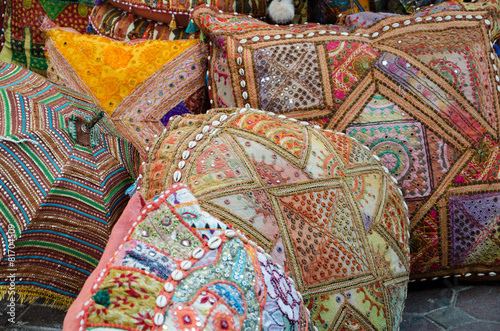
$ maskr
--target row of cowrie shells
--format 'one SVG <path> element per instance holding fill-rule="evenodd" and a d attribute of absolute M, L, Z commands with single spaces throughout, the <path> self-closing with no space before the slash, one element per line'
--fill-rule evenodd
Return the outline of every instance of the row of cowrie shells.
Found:
<path fill-rule="evenodd" d="M 182 178 L 182 170 L 185 166 L 187 161 L 191 155 L 190 149 L 192 149 L 196 147 L 199 141 L 203 139 L 206 135 L 212 133 L 214 129 L 220 125 L 228 119 L 228 115 L 222 114 L 218 120 L 213 120 L 211 124 L 212 128 L 208 125 L 206 125 L 202 128 L 201 132 L 196 135 L 194 140 L 188 142 L 188 149 L 184 150 L 181 154 L 182 160 L 178 162 L 177 167 L 178 169 L 174 172 L 173 177 L 174 182 L 179 182 Z"/>
<path fill-rule="evenodd" d="M 438 278 L 446 279 L 451 277 L 458 278 L 462 277 L 466 278 L 472 276 L 473 274 L 469 272 L 470 273 L 461 274 L 449 275 L 438 277 L 434 277 L 429 279 L 427 278 L 423 278 L 416 280 L 414 279 L 410 280 L 411 283 L 419 281 L 427 281 L 429 280 L 434 281 L 440 279 Z M 476 273 L 475 276 L 483 277 L 484 276 L 488 276 L 493 277 L 497 276 L 497 273 L 495 272 L 491 272 L 487 273 Z"/>
<path fill-rule="evenodd" d="M 191 255 L 192 259 L 180 261 L 178 268 L 173 271 L 170 276 L 174 281 L 179 282 L 185 277 L 185 272 L 190 270 L 193 264 L 192 258 L 193 260 L 199 260 L 205 255 L 205 248 L 199 247 L 194 250 Z M 222 238 L 219 236 L 214 236 L 206 243 L 206 247 L 210 250 L 218 249 L 222 243 Z M 134 222 L 131 230 L 129 230 L 129 236 L 132 232 L 132 229 L 142 220 L 144 215 L 149 211 L 153 210 L 154 208 L 153 204 L 149 204 L 142 210 L 142 214 L 137 218 L 137 222 Z M 161 293 L 155 300 L 156 305 L 161 309 L 167 305 L 168 301 L 166 297 Z M 159 312 L 154 315 L 153 320 L 156 325 L 163 325 L 164 321 L 164 313 Z M 175 283 L 167 280 L 164 284 L 164 291 L 170 293 L 175 290 Z M 169 188 L 152 201 L 158 203 L 160 199 L 166 199 L 164 198 L 172 192 L 170 192 Z M 224 234 L 229 240 L 236 236 L 236 232 L 232 230 L 226 230 Z M 171 188 L 176 189 L 181 185 L 175 184 Z M 125 240 L 129 239 L 125 236 Z"/>
<path fill-rule="evenodd" d="M 275 35 L 272 37 L 268 35 L 261 37 L 256 36 L 250 39 L 253 42 L 258 42 L 262 40 L 267 41 L 273 39 L 278 40 L 282 38 L 289 39 L 294 37 L 299 38 L 310 37 L 314 37 L 318 35 L 324 35 L 328 33 L 332 35 L 350 36 L 349 32 L 342 32 L 321 30 L 317 32 L 311 32 L 306 35 L 300 34 L 294 35 L 290 33 L 283 36 L 279 35 Z M 236 59 L 236 64 L 240 67 L 243 63 L 242 54 L 244 49 L 241 45 L 246 44 L 249 40 L 244 38 L 239 40 L 240 46 L 238 46 L 237 51 L 239 54 Z M 403 27 L 412 24 L 412 20 L 408 19 L 401 24 L 396 22 L 391 25 L 387 25 L 382 28 L 382 31 L 385 32 L 393 28 Z M 434 19 L 438 22 L 451 20 L 453 18 L 450 14 L 443 17 L 439 16 L 435 17 L 431 16 L 425 18 L 426 23 Z M 484 16 L 480 15 L 455 15 L 455 19 L 473 19 L 482 20 Z M 376 38 L 380 35 L 379 31 L 372 34 L 353 33 L 354 36 L 361 36 L 369 38 Z M 242 98 L 247 101 L 249 97 L 248 92 L 242 91 Z M 425 20 L 421 16 L 414 19 L 414 23 L 419 23 Z M 239 83 L 242 88 L 247 87 L 247 82 L 242 79 Z M 494 51 L 489 55 L 494 62 L 496 57 Z M 243 76 L 245 72 L 243 68 L 239 68 L 238 73 Z M 496 74 L 495 76 L 496 83 L 500 83 L 500 77 Z M 488 19 L 484 19 L 485 25 L 491 25 L 491 23 Z M 246 102 L 245 107 L 250 108 L 250 104 Z M 497 85 L 497 89 L 500 93 L 500 85 Z M 493 64 L 495 71 L 497 71 L 497 66 Z M 493 49 L 493 43 L 489 42 L 492 49 Z M 210 103 L 213 104 L 213 99 L 210 99 Z M 209 71 L 207 71 L 207 76 L 209 76 Z M 210 85 L 208 90 L 211 90 Z M 210 62 L 210 55 L 208 59 Z M 491 37 L 491 32 L 489 30 L 490 35 Z M 212 46 L 211 41 L 210 44 Z"/>
<path fill-rule="evenodd" d="M 196 260 L 200 260 L 208 250 L 218 250 L 224 240 L 219 236 L 213 236 L 203 247 L 199 247 L 193 250 L 191 254 L 191 258 L 180 262 L 178 268 L 173 271 L 170 276 L 174 282 L 170 281 L 166 281 L 164 284 L 164 291 L 171 294 L 175 289 L 176 283 L 181 281 L 185 276 L 185 272 L 190 270 Z M 167 305 L 168 301 L 167 297 L 161 293 L 155 300 L 156 305 L 159 309 L 163 309 Z M 155 313 L 153 320 L 156 326 L 161 326 L 164 322 L 164 313 L 162 311 Z M 233 238 L 238 234 L 233 230 L 229 229 L 224 232 L 225 237 L 229 239 Z M 179 187 L 174 183 L 173 188 Z M 170 193 L 166 191 L 165 194 Z"/>
<path fill-rule="evenodd" d="M 195 260 L 200 260 L 208 250 L 215 250 L 219 248 L 223 242 L 222 238 L 219 236 L 214 236 L 209 239 L 205 246 L 205 248 L 201 247 L 194 249 L 191 255 L 191 259 L 181 261 L 178 268 L 172 272 L 171 277 L 174 281 L 178 282 L 182 280 L 185 276 L 184 272 L 190 270 Z M 258 246 L 254 241 L 250 240 L 240 231 L 236 231 L 229 229 L 224 232 L 225 238 L 232 239 L 237 236 L 245 243 L 253 246 L 258 250 L 265 255 L 268 260 L 272 262 L 272 257 L 264 251 L 262 247 Z M 156 305 L 161 309 L 167 305 L 168 299 L 161 293 L 155 300 Z M 164 322 L 164 314 L 158 311 L 153 318 L 154 325 L 161 326 Z M 169 293 L 172 293 L 175 289 L 175 283 L 167 281 L 164 284 L 164 290 Z M 170 194 L 170 190 L 167 190 L 153 201 L 158 203 L 159 199 L 164 199 L 166 195 Z M 152 210 L 154 206 L 150 204 L 146 206 L 146 209 L 143 209 L 142 214 L 146 214 L 147 210 Z M 142 219 L 142 216 L 139 216 L 133 225 L 133 229 Z M 179 187 L 179 183 L 172 186 L 175 189 Z M 294 284 L 293 278 L 288 279 Z M 299 296 L 302 299 L 301 293 L 297 292 Z M 130 236 L 132 229 L 128 231 Z M 310 315 L 310 311 L 306 309 L 308 314 Z M 96 285 L 93 286 L 96 290 Z M 277 263 L 276 265 L 281 268 Z"/>
<path fill-rule="evenodd" d="M 365 149 L 371 153 L 373 158 L 378 162 L 391 180 L 395 185 L 397 191 L 401 197 L 406 214 L 408 213 L 408 208 L 401 190 L 397 185 L 398 181 L 395 177 L 391 175 L 387 167 L 381 162 L 380 158 L 376 155 L 366 146 L 358 142 L 354 137 L 347 136 L 352 140 L 357 142 Z M 186 161 L 190 156 L 191 152 L 188 150 L 184 150 L 181 155 L 182 160 L 178 164 L 178 169 L 174 172 L 173 177 L 174 182 L 179 182 L 182 178 L 182 169 L 186 166 Z M 188 143 L 188 147 L 191 149 L 195 147 L 200 140 L 204 138 L 204 135 L 210 133 L 210 126 L 206 125 L 202 129 L 202 133 L 197 134 L 194 140 Z M 258 113 L 267 114 L 271 116 L 276 116 L 276 113 L 272 112 L 267 112 L 262 110 L 252 109 L 250 107 L 246 107 L 239 110 L 240 115 L 250 109 Z M 289 118 L 284 115 L 277 115 L 278 118 L 282 119 L 286 119 L 294 123 L 299 123 L 305 126 L 309 126 L 311 123 L 304 121 L 299 121 L 294 118 Z M 228 119 L 228 115 L 222 114 L 219 119 L 212 122 L 212 126 L 216 127 Z M 339 135 L 345 135 L 344 133 L 322 128 L 318 125 L 314 125 L 313 128 L 331 133 L 335 133 Z M 410 220 L 407 216 L 407 225 L 409 228 Z M 408 238 L 411 236 L 408 229 L 407 234 Z M 141 174 L 139 178 L 143 178 Z M 140 187 L 137 188 L 139 191 Z"/>
<path fill-rule="evenodd" d="M 185 162 L 191 155 L 190 150 L 184 150 L 181 154 L 181 160 L 178 164 L 178 170 L 174 171 L 173 178 L 174 182 L 179 182 L 182 178 L 182 174 L 181 169 L 183 169 L 186 163 Z M 191 149 L 197 146 L 198 142 L 203 139 L 206 135 L 211 133 L 215 129 L 211 129 L 209 125 L 205 125 L 202 129 L 200 133 L 195 136 L 195 140 L 193 140 L 188 143 L 188 147 Z M 250 240 L 239 230 L 235 232 L 243 242 L 250 244 L 266 256 L 267 260 L 272 262 L 272 258 L 262 247 L 257 245 L 254 241 Z M 217 127 L 229 118 L 227 114 L 222 114 L 219 118 L 211 123 L 213 127 Z M 202 248 L 198 248 L 193 251 L 192 257 L 199 260 L 204 254 Z M 287 119 L 292 122 L 298 122 L 306 126 L 311 125 L 307 122 L 303 121 L 299 122 L 296 118 L 288 118 L 284 115 L 278 115 L 277 117 L 281 119 Z M 272 116 L 276 116 L 276 114 L 272 112 L 266 112 L 261 110 L 251 109 L 258 113 L 267 114 Z M 182 270 L 179 270 L 175 277 L 181 279 L 183 276 Z M 240 114 L 247 112 L 250 108 L 243 108 L 239 110 Z M 166 291 L 170 292 L 174 290 L 173 286 L 167 285 Z M 295 281 L 290 277 L 287 278 L 295 287 Z M 302 302 L 303 300 L 302 296 L 297 289 L 297 293 Z M 217 237 L 213 237 L 209 240 L 208 245 L 210 248 L 210 241 Z M 186 263 L 184 266 L 190 268 L 191 264 Z M 321 127 L 315 124 L 314 128 L 321 129 Z M 275 264 L 278 268 L 283 269 L 279 264 Z M 308 315 L 311 316 L 310 311 L 306 308 Z M 226 236 L 228 236 L 228 231 L 235 231 L 231 230 L 226 230 Z M 177 184 L 173 184 L 173 188 L 177 188 Z M 183 269 L 183 263 L 181 261 L 181 269 Z M 317 331 L 317 329 L 314 325 L 314 330 Z M 172 272 L 172 277 L 176 280 Z M 230 116 L 235 114 L 236 112 L 229 115 Z M 164 318 L 161 315 L 159 319 Z M 332 130 L 326 130 L 332 132 Z M 168 194 L 169 192 L 164 193 Z"/>
<path fill-rule="evenodd" d="M 272 39 L 277 40 L 284 38 L 289 39 L 294 37 L 298 38 L 313 37 L 326 34 L 348 36 L 350 35 L 367 37 L 368 38 L 376 38 L 380 36 L 380 32 L 375 32 L 371 34 L 365 34 L 350 32 L 340 32 L 333 30 L 329 31 L 323 30 L 315 32 L 311 32 L 307 34 L 297 34 L 295 35 L 290 33 L 282 35 L 276 35 L 272 36 L 268 35 L 261 37 L 256 36 L 248 40 L 249 39 L 244 38 L 239 40 L 239 44 L 245 44 L 249 42 L 249 40 L 253 42 L 257 42 L 262 40 L 267 41 Z M 435 17 L 436 22 L 447 21 L 453 19 L 453 15 L 446 15 L 445 17 L 441 16 L 433 17 L 435 16 L 430 16 L 424 19 L 420 17 L 412 19 L 408 19 L 401 23 L 396 22 L 390 25 L 386 25 L 381 29 L 384 33 L 392 28 L 395 29 L 395 28 L 407 26 L 413 23 L 428 22 L 432 21 Z M 483 20 L 483 15 L 464 15 L 466 16 L 460 15 L 455 15 L 455 19 L 472 19 Z M 486 25 L 491 25 L 491 22 L 485 18 L 484 21 Z"/>
<path fill-rule="evenodd" d="M 266 114 L 272 116 L 276 116 L 281 119 L 286 119 L 294 123 L 299 123 L 305 126 L 310 126 L 310 122 L 300 121 L 294 118 L 289 118 L 284 115 L 276 115 L 276 113 L 246 108 L 239 109 L 238 113 L 242 114 L 250 110 L 259 113 Z M 181 160 L 178 164 L 179 169 L 174 172 L 173 176 L 174 182 L 179 182 L 182 177 L 181 169 L 185 168 L 185 161 L 190 157 L 191 153 L 188 149 L 181 153 Z M 171 276 L 176 281 L 182 280 L 184 276 L 184 271 L 189 270 L 192 265 L 192 261 L 186 260 L 180 263 L 180 269 L 175 269 Z M 205 125 L 200 133 L 195 136 L 195 140 L 189 141 L 188 146 L 191 149 L 197 146 L 198 142 L 214 130 L 209 125 Z M 272 257 L 268 254 L 259 246 L 254 242 L 250 240 L 239 230 L 236 233 L 241 240 L 245 243 L 249 243 L 254 246 L 265 255 L 268 260 L 272 262 Z M 212 237 L 207 244 L 210 249 L 215 249 L 219 247 L 221 242 L 219 237 Z M 228 115 L 222 114 L 219 118 L 211 123 L 215 128 L 228 119 Z M 198 248 L 193 251 L 192 256 L 195 259 L 201 259 L 204 254 L 203 248 Z M 158 308 L 163 308 L 166 304 L 166 298 L 160 294 L 156 301 Z M 164 314 L 156 313 L 154 321 L 156 325 L 161 325 L 164 321 Z M 313 128 L 340 135 L 346 135 L 343 133 L 327 129 L 325 130 L 318 125 L 312 125 Z M 164 288 L 168 292 L 172 292 L 175 288 L 172 283 L 166 282 Z M 388 174 L 392 181 L 396 184 L 397 180 L 392 176 L 387 168 L 382 163 L 382 169 Z M 233 230 L 227 230 L 225 235 L 229 238 L 234 237 Z M 170 193 L 168 189 L 158 197 L 161 198 Z M 377 162 L 381 163 L 379 157 L 372 153 L 372 155 Z M 403 199 L 403 201 L 406 213 L 409 209 Z M 398 192 L 402 197 L 402 191 L 396 186 Z M 296 284 L 290 276 L 289 280 L 292 284 Z M 369 148 L 361 144 L 366 150 L 371 152 Z M 175 183 L 172 188 L 176 188 L 179 186 Z M 301 293 L 297 291 L 298 294 L 302 301 Z M 354 138 L 350 137 L 351 140 L 358 141 Z M 142 213 L 145 214 L 147 210 L 143 210 Z M 306 308 L 308 315 L 311 313 Z M 407 217 L 407 223 L 409 226 L 409 220 Z M 140 215 L 138 221 L 142 220 Z M 132 225 L 135 227 L 137 222 Z M 158 198 L 153 201 L 157 202 Z M 407 232 L 408 237 L 411 235 Z M 141 174 L 138 178 L 142 178 Z M 280 268 L 279 264 L 275 264 Z"/>
<path fill-rule="evenodd" d="M 381 162 L 380 158 L 376 155 L 366 146 L 360 143 L 355 138 L 347 136 L 352 140 L 357 142 L 365 149 L 370 152 L 372 156 L 381 166 L 384 171 L 394 184 L 403 202 L 405 213 L 408 214 L 408 208 L 401 190 L 397 185 L 398 181 L 395 177 L 391 175 L 387 167 Z M 189 150 L 184 150 L 181 155 L 182 159 L 178 164 L 178 170 L 174 171 L 173 178 L 174 182 L 179 182 L 183 176 L 181 170 L 185 165 L 185 161 L 189 158 L 190 154 Z M 201 140 L 204 136 L 203 134 L 209 133 L 210 127 L 206 124 L 202 130 L 202 134 L 197 134 L 195 140 L 188 143 L 188 148 L 193 148 L 197 145 L 197 141 Z M 258 113 L 265 114 L 272 116 L 276 116 L 274 112 L 267 112 L 263 110 L 258 110 L 247 107 L 239 110 L 240 115 L 250 110 L 254 111 Z M 305 121 L 299 121 L 294 118 L 289 118 L 286 116 L 281 114 L 276 117 L 282 119 L 286 119 L 291 122 L 295 123 L 299 123 L 304 126 L 310 126 L 310 123 Z M 227 114 L 222 114 L 219 119 L 212 122 L 213 127 L 218 126 L 228 118 Z M 322 128 L 318 125 L 313 125 L 313 128 L 331 133 L 335 133 L 339 135 L 345 135 L 344 133 Z M 407 215 L 406 219 L 408 228 L 407 233 L 407 238 L 411 237 L 409 231 L 410 220 Z"/>
<path fill-rule="evenodd" d="M 1 40 L 3 39 L 5 30 L 5 29 L 2 25 L 0 35 L 0 40 Z M 7 4 L 7 1 L 5 0 L 3 2 L 3 8 L 6 8 Z M 3 11 L 1 16 L 3 21 L 5 14 Z M 4 45 L 4 42 L 2 41 L 0 43 L 0 47 Z"/>

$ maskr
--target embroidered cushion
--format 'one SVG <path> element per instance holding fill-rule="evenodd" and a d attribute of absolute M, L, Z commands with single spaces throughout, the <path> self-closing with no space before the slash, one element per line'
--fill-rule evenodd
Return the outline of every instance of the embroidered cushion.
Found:
<path fill-rule="evenodd" d="M 379 330 L 395 329 L 399 326 L 408 277 L 408 247 L 407 218 L 402 196 L 390 177 L 369 151 L 345 135 L 322 130 L 294 122 L 264 111 L 230 109 L 223 111 L 215 110 L 205 115 L 172 118 L 165 132 L 151 146 L 146 163 L 142 165 L 142 181 L 139 189 L 147 199 L 153 198 L 175 182 L 186 184 L 197 198 L 202 208 L 240 229 L 253 241 L 257 242 L 293 278 L 306 303 L 318 328 L 326 330 L 359 325 Z"/>
<path fill-rule="evenodd" d="M 131 212 L 120 219 L 112 235 L 112 240 L 107 247 L 100 265 L 90 277 L 80 295 L 65 317 L 64 330 L 100 328 L 147 330 L 162 326 L 166 330 L 271 330 L 287 328 L 295 330 L 311 330 L 312 326 L 300 294 L 296 290 L 291 279 L 262 250 L 243 236 L 239 236 L 225 224 L 201 209 L 195 198 L 184 185 L 176 184 L 148 203 L 134 217 Z"/>
<path fill-rule="evenodd" d="M 100 107 L 108 113 L 126 138 L 130 141 L 144 154 L 146 147 L 153 136 L 160 133 L 171 116 L 191 112 L 201 112 L 206 91 L 205 77 L 206 67 L 206 45 L 198 40 L 188 40 L 168 41 L 160 40 L 125 42 L 117 42 L 105 37 L 80 34 L 74 31 L 50 26 L 46 28 L 48 38 L 46 44 L 47 52 L 50 61 L 49 78 L 58 83 L 90 95 Z"/>
<path fill-rule="evenodd" d="M 60 26 L 71 27 L 82 33 L 86 31 L 90 10 L 93 6 L 93 1 L 89 0 L 80 0 L 76 1 L 62 0 L 45 0 L 19 1 L 9 0 L 6 5 L 4 22 L 5 34 L 5 43 L 0 54 L 0 60 L 4 62 L 9 62 L 24 66 L 33 71 L 45 75 L 47 67 L 44 51 L 44 38 L 43 33 L 39 28 L 44 17 L 48 17 Z M 5 13 L 2 9 L 1 14 Z"/>
<path fill-rule="evenodd" d="M 144 18 L 150 19 L 154 21 L 166 23 L 172 26 L 183 27 L 187 27 L 189 23 L 191 9 L 203 3 L 214 6 L 219 10 L 226 12 L 233 12 L 251 15 L 257 18 L 265 18 L 266 14 L 266 0 L 230 0 L 226 1 L 200 0 L 186 0 L 182 1 L 170 0 L 160 0 L 156 1 L 140 0 L 107 0 L 114 6 L 121 9 Z M 173 17 L 175 24 L 171 22 Z"/>
<path fill-rule="evenodd" d="M 498 200 L 500 193 L 498 146 L 500 79 L 498 73 L 499 63 L 489 39 L 498 35 L 498 11 L 492 3 L 448 3 L 426 8 L 412 16 L 387 17 L 368 27 L 340 34 L 325 25 L 297 31 L 297 27 L 255 27 L 250 31 L 238 16 L 220 14 L 207 7 L 195 10 L 194 19 L 211 37 L 213 44 L 210 67 L 210 83 L 213 105 L 219 107 L 242 106 L 256 107 L 315 123 L 326 128 L 345 132 L 375 151 L 397 180 L 409 207 L 412 257 L 411 268 L 413 279 L 424 279 L 454 275 L 478 276 L 489 275 L 496 276 L 500 268 Z M 239 73 L 226 81 L 222 78 L 224 72 Z"/>
<path fill-rule="evenodd" d="M 125 41 L 137 39 L 160 40 L 195 39 L 199 39 L 200 35 L 199 31 L 194 33 L 189 34 L 184 31 L 187 29 L 171 29 L 168 25 L 153 21 L 134 15 L 115 7 L 109 3 L 104 5 L 94 7 L 90 15 L 90 22 L 95 32 L 102 36 L 121 41 Z"/>

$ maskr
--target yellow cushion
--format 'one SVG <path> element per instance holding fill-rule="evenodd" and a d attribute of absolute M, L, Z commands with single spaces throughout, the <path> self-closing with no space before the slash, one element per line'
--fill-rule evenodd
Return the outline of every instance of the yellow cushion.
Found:
<path fill-rule="evenodd" d="M 60 53 L 98 101 L 101 107 L 111 115 L 117 105 L 137 87 L 164 65 L 190 47 L 196 45 L 200 40 L 165 41 L 154 40 L 137 43 L 116 42 L 104 37 L 80 34 L 56 28 L 48 30 L 48 36 Z"/>

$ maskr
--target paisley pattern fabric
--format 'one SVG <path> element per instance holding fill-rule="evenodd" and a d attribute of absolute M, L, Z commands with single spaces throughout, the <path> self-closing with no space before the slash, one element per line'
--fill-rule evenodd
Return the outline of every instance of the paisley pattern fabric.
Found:
<path fill-rule="evenodd" d="M 88 25 L 88 17 L 93 5 L 93 1 L 89 0 L 79 0 L 75 1 L 63 0 L 32 0 L 28 1 L 16 0 L 8 0 L 5 9 L 5 18 L 2 14 L 5 41 L 0 56 L 0 60 L 4 62 L 9 62 L 24 66 L 32 71 L 45 75 L 47 64 L 43 48 L 45 39 L 40 27 L 43 17 L 47 17 L 54 21 L 57 25 L 73 28 L 80 32 L 85 32 Z M 4 10 L 0 11 L 3 15 Z"/>
<path fill-rule="evenodd" d="M 500 114 L 499 93 L 500 89 L 499 62 L 490 41 L 498 36 L 498 5 L 493 3 L 463 3 L 452 2 L 425 8 L 411 16 L 389 16 L 365 27 L 340 33 L 325 26 L 299 30 L 295 27 L 255 27 L 251 30 L 246 28 L 246 19 L 240 16 L 220 14 L 209 8 L 201 8 L 194 12 L 195 20 L 205 32 L 211 33 L 213 44 L 210 67 L 211 102 L 217 107 L 236 106 L 257 107 L 346 133 L 373 150 L 397 180 L 409 207 L 411 242 L 411 272 L 414 279 L 430 279 L 455 275 L 471 277 L 500 276 L 499 206 L 496 197 L 500 190 L 498 150 Z M 226 72 L 238 72 L 238 76 L 224 77 Z"/>
<path fill-rule="evenodd" d="M 56 27 L 46 24 L 48 38 L 46 43 L 50 64 L 48 75 L 53 81 L 91 96 L 99 107 L 107 112 L 125 137 L 134 144 L 142 154 L 152 138 L 163 130 L 165 124 L 171 116 L 191 112 L 198 113 L 202 110 L 206 93 L 205 75 L 206 65 L 206 46 L 198 40 L 183 40 L 171 41 L 157 40 L 128 42 L 117 42 L 105 37 L 79 34 L 74 31 Z"/>
<path fill-rule="evenodd" d="M 316 327 L 323 330 L 340 329 L 358 324 L 367 330 L 398 329 L 408 280 L 409 264 L 407 217 L 401 194 L 381 165 L 368 150 L 347 136 L 300 124 L 265 111 L 228 109 L 224 111 L 214 110 L 205 115 L 178 117 L 170 121 L 166 131 L 151 146 L 147 161 L 142 167 L 141 193 L 148 199 L 153 198 L 175 182 L 185 183 L 197 198 L 202 208 L 240 229 L 252 240 L 258 243 L 294 280 L 312 314 Z M 295 300 L 291 298 L 283 301 L 270 293 L 275 308 Z M 273 275 L 275 271 L 266 267 L 266 273 Z M 289 311 L 287 316 L 297 316 L 296 312 Z"/>
<path fill-rule="evenodd" d="M 256 244 L 241 236 L 221 221 L 201 210 L 195 198 L 185 186 L 176 184 L 162 193 L 143 208 L 124 240 L 105 267 L 96 271 L 91 291 L 82 291 L 81 296 L 85 296 L 85 303 L 78 307 L 81 312 L 76 316 L 66 316 L 84 330 L 97 330 L 111 328 L 115 330 L 225 330 L 312 330 L 312 324 L 300 295 L 282 269 L 271 261 Z M 66 322 L 64 330 L 70 329 L 71 322 Z"/>
<path fill-rule="evenodd" d="M 110 4 L 94 7 L 90 15 L 90 23 L 93 29 L 97 34 L 119 41 L 126 41 L 138 39 L 159 40 L 194 39 L 199 39 L 200 35 L 199 31 L 190 34 L 185 32 L 186 29 L 171 29 L 169 25 L 163 24 L 140 17 L 132 14 L 132 20 L 129 13 Z"/>

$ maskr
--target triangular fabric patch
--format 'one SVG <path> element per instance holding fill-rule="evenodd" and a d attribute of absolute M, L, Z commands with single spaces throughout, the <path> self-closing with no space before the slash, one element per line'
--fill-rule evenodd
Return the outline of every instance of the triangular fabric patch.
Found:
<path fill-rule="evenodd" d="M 62 1 L 44 0 L 38 0 L 48 16 L 51 20 L 54 20 L 64 9 L 68 4 L 69 2 Z"/>
<path fill-rule="evenodd" d="M 362 257 L 363 253 L 350 217 L 350 211 L 344 204 L 341 190 L 327 190 L 318 192 L 313 192 L 282 198 L 282 210 L 290 239 L 294 245 L 296 260 L 300 262 L 303 277 L 306 286 L 317 286 L 330 281 L 334 278 L 352 277 L 366 271 L 365 262 Z M 324 229 L 336 234 L 336 236 L 326 234 Z M 336 223 L 329 223 L 335 217 Z M 314 223 L 309 221 L 314 219 Z"/>
<path fill-rule="evenodd" d="M 170 41 L 154 40 L 134 43 L 114 42 L 107 38 L 93 35 L 85 35 L 54 28 L 46 32 L 58 51 L 64 58 L 97 100 L 102 108 L 111 114 L 120 103 L 145 81 L 163 66 L 190 47 L 196 45 L 199 41 L 195 40 L 181 41 Z"/>

